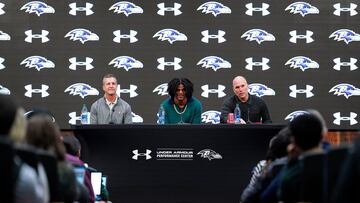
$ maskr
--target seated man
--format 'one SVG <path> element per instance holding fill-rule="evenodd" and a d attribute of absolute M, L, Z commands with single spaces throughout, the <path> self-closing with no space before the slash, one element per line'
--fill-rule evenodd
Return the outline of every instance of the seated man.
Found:
<path fill-rule="evenodd" d="M 117 96 L 116 92 L 118 83 L 116 77 L 112 74 L 108 74 L 103 77 L 103 86 L 104 96 L 96 101 L 92 104 L 91 109 L 90 123 L 93 124 L 131 124 L 132 122 L 131 106 L 126 102 Z"/>
<path fill-rule="evenodd" d="M 192 124 L 200 124 L 201 120 L 202 106 L 199 100 L 192 96 L 193 90 L 193 83 L 189 79 L 185 78 L 173 78 L 168 84 L 168 94 L 171 96 L 161 103 L 165 111 L 165 124 L 181 124 L 185 123 Z"/>
<path fill-rule="evenodd" d="M 221 107 L 221 111 L 220 122 L 222 123 L 226 123 L 228 114 L 230 113 L 234 113 L 235 108 L 238 103 L 241 110 L 241 124 L 250 123 L 272 123 L 271 119 L 266 103 L 259 97 L 252 95 L 248 94 L 248 84 L 245 78 L 241 76 L 238 76 L 233 79 L 233 87 L 234 95 L 225 99 Z"/>

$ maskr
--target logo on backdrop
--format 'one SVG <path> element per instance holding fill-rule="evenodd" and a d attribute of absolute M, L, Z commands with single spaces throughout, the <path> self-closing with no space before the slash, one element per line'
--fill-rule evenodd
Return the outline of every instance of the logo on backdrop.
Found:
<path fill-rule="evenodd" d="M 3 95 L 10 95 L 11 93 L 11 91 L 7 88 L 1 85 L 0 86 L 0 94 Z"/>
<path fill-rule="evenodd" d="M 314 87 L 311 85 L 306 85 L 306 88 L 304 89 L 299 89 L 298 90 L 297 85 L 291 85 L 290 87 L 289 85 L 289 88 L 291 91 L 289 94 L 290 97 L 297 98 L 297 94 L 305 94 L 306 98 L 309 98 L 314 96 L 314 93 L 313 95 L 312 91 Z"/>
<path fill-rule="evenodd" d="M 220 57 L 216 56 L 208 56 L 200 60 L 197 64 L 197 65 L 201 65 L 207 69 L 207 68 L 211 68 L 215 71 L 219 70 L 217 69 L 225 68 L 223 69 L 231 68 L 231 63 L 225 60 Z"/>
<path fill-rule="evenodd" d="M 40 94 L 42 98 L 46 97 L 50 95 L 47 91 L 49 88 L 49 86 L 44 84 L 41 85 L 41 89 L 33 89 L 32 84 L 29 84 L 25 86 L 24 87 L 26 91 L 24 95 L 27 97 L 31 98 L 33 95 L 33 93 L 38 94 Z"/>
<path fill-rule="evenodd" d="M 357 10 L 356 12 L 357 4 L 351 3 L 350 2 L 350 7 L 341 7 L 341 3 L 337 3 L 332 6 L 335 8 L 335 9 L 333 13 L 333 14 L 337 16 L 341 16 L 341 12 L 349 12 L 350 16 L 353 16 L 358 14 Z"/>
<path fill-rule="evenodd" d="M 173 15 L 176 16 L 180 15 L 183 13 L 180 10 L 180 9 L 182 6 L 182 5 L 178 3 L 174 3 L 173 6 L 174 7 L 165 7 L 165 3 L 161 3 L 157 4 L 157 6 L 159 9 L 157 13 L 159 15 L 164 16 L 165 14 L 165 12 L 173 12 Z"/>
<path fill-rule="evenodd" d="M 359 96 L 360 94 L 360 89 L 355 87 L 355 86 L 350 84 L 344 83 L 340 83 L 342 84 L 338 84 L 331 88 L 329 92 L 334 92 L 334 95 L 339 96 L 343 95 L 347 100 L 350 96 Z"/>
<path fill-rule="evenodd" d="M 89 57 L 87 57 L 86 56 L 85 61 L 79 61 L 78 62 L 77 57 L 73 57 L 69 59 L 70 65 L 69 64 L 69 69 L 73 70 L 77 70 L 78 65 L 79 66 L 81 66 L 85 67 L 85 70 L 90 70 L 94 68 L 95 67 L 91 64 L 93 61 L 93 59 Z"/>
<path fill-rule="evenodd" d="M 137 31 L 133 30 L 132 31 L 131 29 L 129 34 L 121 34 L 121 30 L 116 30 L 114 31 L 113 32 L 114 36 L 113 41 L 117 43 L 121 43 L 121 39 L 129 39 L 130 43 L 134 43 L 138 41 L 137 37 L 136 39 Z"/>
<path fill-rule="evenodd" d="M 202 97 L 208 98 L 209 96 L 209 94 L 217 94 L 218 99 L 219 98 L 223 98 L 222 97 L 226 96 L 226 93 L 224 93 L 225 87 L 224 85 L 217 85 L 217 89 L 209 89 L 209 85 L 208 84 L 206 85 L 201 86 L 201 88 L 203 91 L 201 94 Z"/>
<path fill-rule="evenodd" d="M 216 17 L 220 14 L 229 14 L 231 13 L 231 9 L 230 8 L 226 6 L 221 3 L 213 1 L 209 2 L 204 3 L 197 8 L 198 12 L 200 10 L 203 12 L 201 13 L 209 14 L 209 13 L 214 15 Z"/>
<path fill-rule="evenodd" d="M 123 68 L 127 71 L 134 68 L 143 68 L 143 63 L 139 61 L 132 57 L 128 56 L 121 56 L 114 58 L 109 64 L 109 65 L 113 65 L 116 68 Z"/>
<path fill-rule="evenodd" d="M 266 96 L 270 96 L 275 95 L 275 91 L 272 89 L 263 84 L 258 83 L 248 84 L 249 92 L 249 94 L 254 95 L 259 97 Z"/>
<path fill-rule="evenodd" d="M 261 68 L 261 70 L 264 71 L 270 69 L 270 66 L 268 64 L 270 61 L 271 60 L 265 57 L 262 57 L 261 63 L 260 61 L 253 61 L 253 57 L 248 57 L 250 58 L 246 58 L 245 61 L 248 64 L 245 67 L 245 69 L 252 71 L 254 66 L 262 67 Z"/>
<path fill-rule="evenodd" d="M 290 122 L 295 118 L 298 116 L 305 114 L 310 114 L 306 111 L 301 110 L 297 111 L 292 112 L 286 116 L 284 120 L 289 120 Z"/>
<path fill-rule="evenodd" d="M 83 83 L 76 83 L 71 85 L 67 88 L 66 88 L 64 92 L 69 92 L 69 94 L 74 96 L 79 95 L 83 100 L 86 96 L 93 95 L 99 95 L 99 91 L 96 89 L 87 84 Z"/>
<path fill-rule="evenodd" d="M 157 61 L 159 64 L 158 63 L 157 69 L 161 70 L 165 70 L 165 67 L 168 66 L 173 66 L 174 70 L 176 71 L 181 69 L 183 67 L 180 64 L 180 63 L 182 60 L 181 58 L 177 57 L 173 57 L 173 61 L 165 61 L 165 57 L 160 57 L 162 58 L 158 58 Z"/>
<path fill-rule="evenodd" d="M 164 83 L 162 84 L 161 84 L 156 87 L 155 88 L 153 91 L 154 92 L 159 92 L 156 94 L 163 96 L 168 95 L 167 88 L 168 90 L 168 83 Z"/>
<path fill-rule="evenodd" d="M 334 118 L 335 118 L 333 122 L 336 125 L 341 125 L 342 121 L 349 121 L 350 123 L 350 125 L 354 125 L 358 123 L 357 119 L 356 121 L 357 114 L 353 112 L 352 113 L 351 111 L 349 116 L 341 116 L 341 113 L 339 112 L 337 112 L 333 114 Z"/>
<path fill-rule="evenodd" d="M 116 92 L 119 97 L 120 97 L 120 94 L 125 94 L 123 93 L 129 94 L 130 98 L 132 98 L 138 96 L 138 93 L 137 95 L 136 91 L 138 87 L 135 85 L 130 84 L 130 88 L 128 89 L 121 89 L 119 84 L 117 87 L 117 88 Z"/>
<path fill-rule="evenodd" d="M 334 69 L 338 71 L 340 71 L 342 66 L 349 66 L 351 72 L 352 71 L 358 69 L 358 68 L 357 64 L 356 66 L 357 60 L 356 58 L 352 58 L 351 56 L 350 61 L 341 61 L 341 58 L 339 57 L 334 59 L 333 58 L 333 62 L 336 64 L 333 66 L 333 70 Z"/>
<path fill-rule="evenodd" d="M 259 7 L 255 7 L 254 8 L 253 3 L 249 3 L 244 6 L 248 9 L 247 10 L 245 13 L 246 15 L 253 16 L 253 12 L 261 12 L 261 15 L 264 16 L 268 15 L 271 13 L 268 10 L 269 6 L 270 8 L 269 4 L 265 3 L 260 4 L 263 6 Z"/>
<path fill-rule="evenodd" d="M 55 64 L 51 61 L 45 58 L 46 57 L 38 56 L 31 56 L 29 57 L 28 57 L 21 62 L 20 65 L 26 65 L 24 66 L 30 68 L 34 68 L 38 71 L 45 68 L 54 68 L 55 66 Z"/>
<path fill-rule="evenodd" d="M 245 39 L 251 42 L 251 41 L 255 41 L 259 44 L 260 44 L 265 41 L 275 41 L 275 36 L 270 33 L 267 32 L 267 31 L 260 29 L 252 29 L 247 31 L 240 37 L 243 38 L 247 38 Z"/>
<path fill-rule="evenodd" d="M 314 39 L 312 38 L 313 32 L 309 30 L 306 30 L 305 35 L 299 34 L 298 35 L 297 30 L 292 30 L 294 31 L 290 31 L 289 33 L 291 37 L 289 40 L 289 42 L 294 43 L 296 44 L 298 39 L 304 39 L 306 43 L 310 43 L 314 42 Z"/>
<path fill-rule="evenodd" d="M 93 14 L 94 13 L 91 9 L 93 6 L 93 4 L 86 2 L 85 7 L 78 7 L 76 2 L 72 3 L 69 4 L 70 9 L 69 14 L 75 16 L 77 15 L 77 12 L 85 12 L 85 15 L 88 16 Z"/>
<path fill-rule="evenodd" d="M 218 30 L 217 33 L 218 34 L 209 34 L 209 30 L 205 30 L 200 33 L 203 35 L 203 36 L 201 40 L 201 41 L 205 43 L 209 43 L 209 39 L 217 39 L 218 44 L 219 43 L 222 43 L 226 41 L 227 40 L 223 37 L 225 36 L 226 32 L 222 30 Z"/>
<path fill-rule="evenodd" d="M 143 123 L 143 118 L 139 115 L 138 115 L 133 112 L 131 112 L 132 118 L 132 122 L 135 123 Z"/>
<path fill-rule="evenodd" d="M 290 10 L 290 13 L 295 14 L 299 14 L 303 17 L 304 17 L 309 14 L 319 14 L 319 9 L 314 6 L 310 5 L 309 3 L 303 2 L 296 2 L 291 4 L 284 10 L 286 11 Z"/>
<path fill-rule="evenodd" d="M 11 40 L 11 39 L 10 35 L 0 30 L 0 40 L 3 41 Z"/>
<path fill-rule="evenodd" d="M 6 68 L 4 64 L 2 63 L 6 60 L 4 58 L 0 57 L 0 70 L 1 70 Z"/>
<path fill-rule="evenodd" d="M 187 41 L 187 36 L 184 34 L 174 29 L 163 29 L 154 34 L 153 38 L 158 38 L 158 40 L 163 41 L 167 41 L 171 44 L 176 41 Z"/>
<path fill-rule="evenodd" d="M 109 9 L 109 11 L 114 10 L 114 13 L 120 14 L 121 13 L 128 17 L 131 14 L 139 14 L 143 13 L 143 9 L 139 6 L 138 6 L 131 2 L 125 1 L 121 1 L 112 5 Z"/>
<path fill-rule="evenodd" d="M 20 10 L 25 10 L 25 12 L 31 14 L 31 13 L 35 13 L 38 17 L 39 16 L 46 13 L 55 13 L 55 9 L 52 7 L 43 2 L 37 1 L 31 1 L 22 6 Z"/>
<path fill-rule="evenodd" d="M 335 31 L 328 37 L 330 38 L 334 38 L 335 41 L 343 41 L 347 44 L 348 44 L 353 41 L 360 41 L 360 35 L 357 33 L 349 29 L 340 29 Z"/>
<path fill-rule="evenodd" d="M 209 110 L 209 111 L 204 112 L 201 114 L 202 122 L 204 123 L 219 124 L 220 122 L 220 118 L 221 112 L 213 110 Z"/>
<path fill-rule="evenodd" d="M 93 33 L 90 31 L 86 29 L 80 28 L 76 29 L 74 29 L 70 31 L 66 34 L 64 38 L 70 37 L 69 38 L 69 40 L 75 41 L 78 40 L 83 44 L 88 41 L 97 41 L 99 40 L 99 36 L 97 34 Z"/>
<path fill-rule="evenodd" d="M 222 156 L 218 153 L 211 149 L 204 149 L 200 151 L 196 154 L 199 155 L 201 156 L 199 157 L 206 158 L 210 161 L 214 159 L 222 159 Z"/>
<path fill-rule="evenodd" d="M 5 5 L 6 4 L 0 3 L 0 15 L 6 14 L 5 13 L 5 11 L 3 9 Z"/>
<path fill-rule="evenodd" d="M 25 42 L 32 43 L 33 39 L 41 39 L 41 43 L 45 43 L 49 41 L 50 39 L 47 37 L 49 33 L 47 30 L 41 30 L 41 34 L 33 34 L 32 30 L 27 30 L 26 32 L 25 30 L 25 35 L 27 36 L 24 40 Z"/>
<path fill-rule="evenodd" d="M 71 119 L 67 122 L 72 125 L 76 125 L 76 122 L 81 120 L 81 116 L 79 116 L 81 115 L 77 116 L 76 112 L 72 112 L 68 114 L 70 118 Z"/>
<path fill-rule="evenodd" d="M 135 155 L 132 156 L 132 159 L 137 160 L 140 158 L 138 157 L 142 157 L 146 160 L 148 160 L 152 158 L 151 155 L 151 153 L 152 151 L 148 149 L 147 148 L 145 152 L 139 152 L 139 150 L 137 149 L 135 150 L 134 150 L 131 152 Z"/>
<path fill-rule="evenodd" d="M 317 69 L 319 68 L 319 64 L 315 61 L 307 57 L 303 56 L 297 56 L 288 60 L 285 64 L 286 65 L 290 65 L 290 67 L 295 69 L 298 68 L 304 71 L 308 69 Z"/>

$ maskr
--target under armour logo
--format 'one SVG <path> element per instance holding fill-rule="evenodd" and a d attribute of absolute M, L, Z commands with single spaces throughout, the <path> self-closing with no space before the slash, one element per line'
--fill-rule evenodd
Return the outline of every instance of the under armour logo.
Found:
<path fill-rule="evenodd" d="M 182 11 L 181 13 L 180 9 L 182 5 L 178 3 L 174 3 L 173 6 L 174 7 L 165 7 L 165 3 L 160 3 L 158 4 L 157 5 L 157 6 L 159 9 L 157 13 L 159 15 L 164 16 L 165 14 L 165 12 L 173 12 L 174 16 L 177 16 L 182 14 Z"/>
<path fill-rule="evenodd" d="M 133 154 L 132 159 L 137 160 L 138 160 L 138 157 L 141 156 L 145 157 L 146 160 L 148 160 L 152 158 L 150 154 L 151 154 L 152 151 L 148 149 L 147 148 L 145 153 L 139 153 L 139 150 L 135 149 L 137 150 L 134 150 L 132 151 L 134 155 Z"/>
<path fill-rule="evenodd" d="M 115 37 L 114 36 L 113 41 L 117 43 L 121 43 L 121 39 L 129 39 L 130 41 L 130 43 L 134 43 L 138 41 L 137 37 L 136 39 L 137 31 L 133 30 L 132 31 L 131 29 L 129 34 L 121 34 L 121 30 L 115 30 L 113 33 Z"/>
<path fill-rule="evenodd" d="M 3 65 L 3 62 L 6 60 L 4 58 L 0 57 L 0 70 L 5 69 L 3 68 L 7 68 Z"/>
<path fill-rule="evenodd" d="M 94 13 L 91 9 L 93 6 L 93 4 L 86 2 L 85 7 L 77 7 L 77 3 L 70 3 L 69 6 L 71 8 L 69 12 L 70 15 L 76 16 L 78 11 L 81 12 L 85 12 L 85 15 L 88 16 L 93 14 Z"/>
<path fill-rule="evenodd" d="M 300 94 L 305 94 L 307 99 L 308 98 L 312 97 L 315 95 L 312 92 L 312 91 L 314 87 L 310 85 L 306 85 L 306 89 L 297 89 L 297 85 L 293 85 L 289 86 L 289 88 L 291 91 L 289 95 L 290 97 L 297 98 L 297 94 L 299 93 Z"/>
<path fill-rule="evenodd" d="M 219 30 L 218 29 L 217 34 L 209 34 L 209 31 L 207 30 L 202 31 L 201 33 L 203 36 L 201 40 L 201 41 L 205 43 L 209 43 L 209 39 L 217 39 L 218 44 L 219 43 L 222 43 L 226 41 L 226 39 L 224 37 L 226 33 L 225 31 Z"/>
<path fill-rule="evenodd" d="M 26 31 L 25 32 L 26 36 L 27 36 L 24 41 L 30 43 L 32 43 L 32 40 L 35 39 L 41 39 L 41 43 L 45 43 L 49 41 L 49 38 L 46 36 L 50 33 L 46 30 L 41 30 L 41 34 L 33 34 L 32 30 L 28 30 Z"/>
<path fill-rule="evenodd" d="M 183 67 L 180 64 L 180 63 L 182 60 L 181 58 L 175 57 L 174 56 L 173 61 L 165 61 L 165 57 L 160 57 L 162 58 L 158 58 L 157 61 L 159 63 L 157 67 L 157 69 L 162 70 L 164 70 L 166 66 L 173 66 L 173 67 L 175 71 L 180 69 Z"/>
<path fill-rule="evenodd" d="M 352 71 L 358 69 L 357 64 L 356 66 L 357 60 L 356 58 L 350 58 L 350 61 L 346 62 L 341 61 L 341 58 L 339 57 L 334 59 L 333 58 L 333 62 L 336 64 L 333 66 L 333 69 L 340 71 L 342 66 L 348 66 L 350 67 L 350 71 Z"/>
<path fill-rule="evenodd" d="M 252 71 L 254 66 L 258 66 L 262 68 L 260 69 L 264 71 L 270 69 L 270 66 L 268 64 L 270 61 L 270 59 L 263 57 L 262 58 L 261 62 L 259 62 L 253 61 L 253 58 L 251 57 L 247 58 L 246 57 L 245 62 L 248 64 L 245 67 L 245 69 L 250 70 Z"/>
<path fill-rule="evenodd" d="M 5 5 L 6 4 L 0 3 L 0 15 L 6 14 L 5 13 L 5 11 L 3 9 Z"/>
<path fill-rule="evenodd" d="M 244 6 L 247 8 L 247 12 L 246 10 L 245 14 L 251 16 L 253 15 L 253 12 L 261 12 L 262 16 L 265 16 L 270 14 L 270 13 L 267 9 L 269 8 L 269 4 L 265 3 L 264 4 L 263 2 L 261 7 L 253 7 L 253 3 L 249 3 Z"/>
<path fill-rule="evenodd" d="M 89 57 L 87 57 L 86 56 L 85 61 L 77 61 L 77 57 L 73 57 L 69 59 L 69 61 L 71 64 L 69 65 L 69 69 L 73 70 L 77 70 L 77 67 L 80 66 L 85 66 L 85 68 L 86 70 L 90 70 L 94 68 L 95 67 L 91 64 L 93 61 L 93 59 Z"/>
<path fill-rule="evenodd" d="M 358 13 L 355 9 L 357 8 L 357 4 L 351 3 L 350 2 L 350 7 L 341 7 L 341 3 L 337 3 L 332 6 L 335 8 L 335 11 L 332 13 L 337 16 L 341 16 L 341 12 L 349 12 L 351 17 L 352 16 L 357 15 Z"/>
<path fill-rule="evenodd" d="M 306 44 L 307 43 L 311 43 L 315 40 L 312 37 L 313 33 L 312 31 L 306 30 L 306 34 L 305 35 L 297 34 L 297 30 L 292 30 L 294 31 L 290 31 L 289 33 L 291 37 L 289 40 L 289 42 L 293 43 L 297 43 L 297 40 L 300 39 L 305 39 Z"/>
<path fill-rule="evenodd" d="M 130 95 L 130 99 L 131 98 L 138 96 L 137 92 L 136 94 L 136 89 L 139 88 L 135 85 L 130 84 L 130 88 L 128 89 L 121 89 L 119 84 L 117 87 L 117 91 L 116 92 L 119 97 L 120 97 L 120 94 L 123 93 L 123 94 L 126 93 Z"/>
<path fill-rule="evenodd" d="M 333 122 L 336 125 L 340 125 L 341 123 L 341 121 L 350 121 L 350 125 L 354 125 L 358 123 L 357 119 L 356 121 L 357 114 L 353 112 L 350 112 L 350 116 L 349 117 L 341 116 L 340 112 L 337 112 L 333 114 L 334 118 L 335 118 Z"/>
<path fill-rule="evenodd" d="M 27 97 L 31 98 L 34 92 L 36 94 L 41 94 L 42 99 L 43 98 L 46 97 L 50 95 L 47 91 L 49 88 L 49 86 L 47 85 L 42 84 L 41 87 L 41 89 L 34 89 L 32 88 L 32 84 L 31 84 L 24 86 L 25 90 L 27 90 L 25 94 L 23 94 Z"/>
<path fill-rule="evenodd" d="M 213 94 L 217 94 L 218 96 L 218 98 L 222 98 L 222 97 L 226 96 L 226 93 L 224 93 L 225 87 L 224 85 L 218 85 L 217 89 L 209 89 L 209 85 L 204 85 L 200 87 L 204 91 L 201 94 L 202 97 L 204 97 L 208 98 L 210 93 Z"/>
<path fill-rule="evenodd" d="M 70 118 L 71 119 L 67 122 L 72 125 L 76 125 L 76 122 L 81 120 L 81 116 L 77 116 L 76 112 L 72 112 L 68 114 Z"/>

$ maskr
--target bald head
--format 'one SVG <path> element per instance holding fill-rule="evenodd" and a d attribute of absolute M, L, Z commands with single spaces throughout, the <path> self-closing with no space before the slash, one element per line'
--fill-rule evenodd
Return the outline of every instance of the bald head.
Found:
<path fill-rule="evenodd" d="M 243 76 L 236 76 L 233 80 L 233 90 L 235 94 L 240 100 L 240 101 L 245 102 L 247 101 L 249 97 L 248 92 L 248 84 L 246 80 Z"/>

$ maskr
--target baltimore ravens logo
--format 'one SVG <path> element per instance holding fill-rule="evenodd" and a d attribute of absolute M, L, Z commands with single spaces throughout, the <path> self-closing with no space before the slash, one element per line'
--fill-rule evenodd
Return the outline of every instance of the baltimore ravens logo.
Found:
<path fill-rule="evenodd" d="M 351 96 L 359 96 L 360 94 L 360 89 L 355 87 L 355 86 L 350 84 L 344 83 L 340 83 L 342 84 L 338 84 L 330 89 L 329 93 L 332 92 L 334 92 L 334 95 L 340 96 L 342 95 L 346 97 L 347 99 Z"/>
<path fill-rule="evenodd" d="M 133 68 L 143 68 L 143 63 L 139 61 L 132 57 L 128 56 L 120 56 L 115 58 L 108 64 L 110 65 L 114 65 L 114 67 L 119 68 L 123 68 L 127 71 Z"/>
<path fill-rule="evenodd" d="M 187 36 L 185 34 L 181 33 L 178 31 L 174 29 L 163 29 L 154 34 L 153 38 L 159 38 L 157 39 L 163 41 L 167 41 L 171 44 L 176 41 L 187 41 Z"/>
<path fill-rule="evenodd" d="M 158 92 L 158 96 L 159 95 L 163 96 L 168 95 L 167 88 L 168 90 L 168 85 L 167 83 L 163 83 L 163 84 L 157 86 L 153 91 L 154 92 Z"/>
<path fill-rule="evenodd" d="M 259 96 L 257 97 L 268 96 L 275 95 L 275 91 L 274 90 L 270 88 L 265 85 L 258 83 L 253 83 L 248 86 L 249 90 L 249 94 Z"/>
<path fill-rule="evenodd" d="M 347 29 L 340 29 L 332 33 L 329 37 L 330 38 L 334 37 L 334 40 L 337 41 L 343 41 L 347 44 L 348 44 L 353 41 L 360 41 L 360 35 L 357 33 L 351 30 Z"/>
<path fill-rule="evenodd" d="M 135 123 L 143 123 L 143 118 L 142 117 L 138 115 L 133 112 L 131 112 L 132 118 L 132 122 Z"/>
<path fill-rule="evenodd" d="M 202 10 L 202 13 L 209 14 L 209 13 L 214 15 L 216 17 L 220 14 L 227 14 L 231 13 L 231 9 L 228 7 L 222 4 L 222 3 L 211 1 L 212 2 L 207 2 L 198 7 L 197 10 Z"/>
<path fill-rule="evenodd" d="M 94 88 L 87 84 L 83 83 L 75 83 L 77 84 L 73 84 L 67 88 L 64 92 L 69 92 L 69 94 L 74 96 L 78 95 L 82 98 L 83 98 L 90 95 L 99 95 L 99 94 L 98 90 Z"/>
<path fill-rule="evenodd" d="M 288 60 L 285 64 L 286 65 L 290 65 L 290 67 L 295 68 L 293 69 L 299 68 L 303 71 L 304 71 L 311 68 L 316 69 L 320 68 L 319 67 L 319 64 L 315 61 L 307 57 L 303 56 L 297 56 Z"/>
<path fill-rule="evenodd" d="M 9 89 L 1 85 L 0 86 L 0 94 L 3 95 L 10 95 L 11 93 Z"/>
<path fill-rule="evenodd" d="M 286 116 L 285 120 L 289 120 L 290 122 L 295 118 L 298 116 L 306 114 L 309 114 L 309 112 L 301 110 L 297 111 L 295 111 L 291 113 Z"/>
<path fill-rule="evenodd" d="M 110 10 L 114 10 L 114 13 L 118 13 L 116 14 L 122 13 L 126 16 L 128 17 L 130 14 L 134 14 L 143 13 L 143 9 L 140 7 L 130 2 L 126 1 L 121 1 L 112 5 L 109 9 Z"/>
<path fill-rule="evenodd" d="M 39 1 L 31 1 L 22 6 L 20 10 L 25 10 L 25 12 L 30 13 L 34 13 L 38 16 L 45 13 L 55 13 L 55 12 L 54 8 L 50 6 L 43 2 Z"/>
<path fill-rule="evenodd" d="M 54 68 L 55 66 L 55 64 L 51 61 L 45 58 L 46 57 L 38 56 L 31 56 L 29 57 L 28 57 L 21 62 L 20 65 L 25 65 L 25 67 L 31 68 L 35 68 L 39 71 L 44 68 Z"/>
<path fill-rule="evenodd" d="M 203 65 L 201 66 L 207 68 L 211 68 L 215 71 L 216 71 L 221 68 L 231 68 L 231 63 L 217 56 L 209 56 L 200 60 L 197 64 L 198 65 Z"/>
<path fill-rule="evenodd" d="M 211 161 L 213 159 L 222 159 L 222 156 L 218 153 L 213 150 L 209 149 L 204 149 L 202 150 L 196 154 L 199 155 L 203 158 L 206 158 Z"/>
<path fill-rule="evenodd" d="M 9 35 L 6 33 L 2 31 L 0 31 L 0 40 L 10 40 L 11 39 L 10 35 Z"/>
<path fill-rule="evenodd" d="M 79 40 L 82 44 L 83 44 L 88 41 L 98 41 L 99 39 L 98 35 L 86 29 L 78 28 L 80 29 L 75 29 L 70 31 L 66 34 L 64 38 L 70 37 L 68 38 L 73 41 Z"/>
<path fill-rule="evenodd" d="M 271 34 L 264 30 L 260 29 L 253 29 L 246 31 L 241 37 L 241 38 L 245 38 L 246 36 L 246 40 L 251 41 L 255 41 L 259 44 L 260 44 L 265 41 L 275 41 L 275 39 L 274 35 Z"/>
<path fill-rule="evenodd" d="M 208 111 L 207 111 L 201 114 L 202 122 L 207 123 L 215 124 L 219 124 L 220 122 L 220 116 L 221 112 L 212 110 Z"/>
<path fill-rule="evenodd" d="M 290 13 L 297 14 L 299 14 L 303 16 L 303 17 L 308 14 L 319 14 L 319 10 L 315 7 L 309 4 L 310 3 L 302 2 L 297 2 L 290 4 L 285 10 L 285 11 L 290 10 Z"/>

